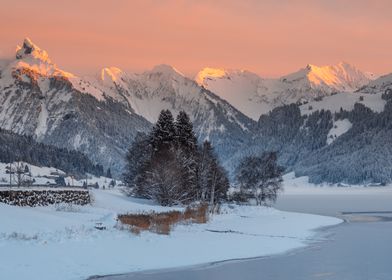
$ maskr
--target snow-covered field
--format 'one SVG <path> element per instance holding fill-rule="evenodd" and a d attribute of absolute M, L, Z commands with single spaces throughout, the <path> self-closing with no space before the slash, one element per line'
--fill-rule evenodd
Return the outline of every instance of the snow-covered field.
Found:
<path fill-rule="evenodd" d="M 48 207 L 24 208 L 0 204 L 0 279 L 84 279 L 92 275 L 117 273 L 192 265 L 229 259 L 244 258 L 281 253 L 296 248 L 304 246 L 314 238 L 314 229 L 339 223 L 341 220 L 335 218 L 279 211 L 272 208 L 243 206 L 224 206 L 221 215 L 216 215 L 206 224 L 178 225 L 169 236 L 145 232 L 138 236 L 132 234 L 127 230 L 122 230 L 115 227 L 117 213 L 152 211 L 166 211 L 171 209 L 154 205 L 150 202 L 126 197 L 118 189 L 113 190 L 93 190 L 94 202 L 92 206 L 68 206 L 60 205 Z M 101 231 L 94 228 L 97 222 L 102 222 L 108 229 Z"/>

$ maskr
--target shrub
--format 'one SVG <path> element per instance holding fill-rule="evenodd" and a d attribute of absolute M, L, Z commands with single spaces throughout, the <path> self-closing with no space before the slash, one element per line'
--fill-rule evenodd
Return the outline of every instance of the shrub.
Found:
<path fill-rule="evenodd" d="M 199 224 L 208 222 L 208 204 L 200 204 L 200 205 L 193 207 L 188 206 L 183 213 L 179 211 L 173 211 L 157 213 L 155 212 L 150 213 L 132 214 L 124 214 L 118 216 L 118 220 L 123 224 L 128 225 L 131 232 L 135 234 L 140 234 L 141 231 L 145 231 L 147 230 L 159 234 L 163 234 L 168 235 L 174 225 L 182 222 L 199 223 Z"/>
<path fill-rule="evenodd" d="M 185 221 L 189 221 L 195 223 L 200 223 L 198 224 L 206 223 L 208 220 L 208 204 L 204 203 L 197 206 L 198 207 L 193 207 L 189 206 L 186 208 L 183 216 Z"/>

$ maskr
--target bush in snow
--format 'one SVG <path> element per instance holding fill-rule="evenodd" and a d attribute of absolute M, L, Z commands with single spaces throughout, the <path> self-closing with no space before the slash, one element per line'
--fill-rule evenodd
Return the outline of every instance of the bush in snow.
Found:
<path fill-rule="evenodd" d="M 158 213 L 154 212 L 150 213 L 128 214 L 119 215 L 118 218 L 122 225 L 127 225 L 132 233 L 138 234 L 142 231 L 150 231 L 155 233 L 168 235 L 173 227 L 175 225 L 179 223 L 198 223 L 200 224 L 208 222 L 208 206 L 206 203 L 202 203 L 194 206 L 188 206 L 184 212 L 176 211 L 162 212 Z"/>

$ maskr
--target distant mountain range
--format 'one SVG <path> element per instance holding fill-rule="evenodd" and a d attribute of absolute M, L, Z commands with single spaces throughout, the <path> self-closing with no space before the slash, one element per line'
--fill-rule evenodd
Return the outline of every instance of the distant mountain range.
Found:
<path fill-rule="evenodd" d="M 18 47 L 14 59 L 0 65 L 0 127 L 21 134 L 30 135 L 38 141 L 64 148 L 81 151 L 96 163 L 102 164 L 106 168 L 111 168 L 115 175 L 119 176 L 123 169 L 125 152 L 137 133 L 148 131 L 162 109 L 169 109 L 176 115 L 181 109 L 189 113 L 200 141 L 207 139 L 213 142 L 217 152 L 227 168 L 232 172 L 240 158 L 246 154 L 260 152 L 267 149 L 273 149 L 281 152 L 281 162 L 290 170 L 298 170 L 303 175 L 316 176 L 314 169 L 305 168 L 304 158 L 316 152 L 333 149 L 350 131 L 357 129 L 356 122 L 348 115 L 359 110 L 355 104 L 359 103 L 371 109 L 373 119 L 384 113 L 389 101 L 384 94 L 392 88 L 392 75 L 380 77 L 361 71 L 347 63 L 322 67 L 308 65 L 303 69 L 277 79 L 264 79 L 249 71 L 206 68 L 199 72 L 194 81 L 186 77 L 174 68 L 167 65 L 160 65 L 141 74 L 127 73 L 115 67 L 104 68 L 97 75 L 90 77 L 81 77 L 63 70 L 54 64 L 48 54 L 29 39 L 25 39 L 22 46 Z M 374 175 L 349 182 L 379 180 Z M 334 181 L 327 176 L 318 176 L 316 181 Z M 359 131 L 355 139 L 361 139 Z M 388 162 L 392 163 L 392 158 L 388 158 Z M 338 179 L 344 181 L 343 175 Z M 373 143 L 367 143 L 368 148 Z"/>
<path fill-rule="evenodd" d="M 342 62 L 337 65 L 320 67 L 309 64 L 304 68 L 296 72 L 277 79 L 264 79 L 253 73 L 243 70 L 233 70 L 206 68 L 199 72 L 196 77 L 196 81 L 204 87 L 210 90 L 229 102 L 243 113 L 254 120 L 258 120 L 261 114 L 267 113 L 274 108 L 287 104 L 308 102 L 314 100 L 340 92 L 353 92 L 368 84 L 371 81 L 377 77 L 374 74 L 366 73 L 347 63 Z"/>

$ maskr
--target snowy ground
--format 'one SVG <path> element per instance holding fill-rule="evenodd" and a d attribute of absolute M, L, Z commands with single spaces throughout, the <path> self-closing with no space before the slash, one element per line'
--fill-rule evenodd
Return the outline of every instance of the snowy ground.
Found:
<path fill-rule="evenodd" d="M 58 206 L 31 208 L 24 208 L 0 204 L 0 279 L 84 279 L 92 275 L 118 273 L 143 270 L 184 266 L 228 259 L 245 258 L 281 253 L 296 248 L 304 246 L 314 238 L 314 228 L 338 224 L 341 220 L 335 218 L 279 211 L 271 208 L 253 207 L 223 207 L 223 214 L 215 216 L 209 223 L 200 225 L 179 225 L 167 236 L 145 232 L 138 236 L 132 235 L 129 231 L 115 228 L 117 213 L 149 211 L 166 211 L 170 209 L 154 205 L 147 201 L 128 198 L 116 190 L 93 190 L 94 202 L 92 206 L 76 206 L 72 207 Z M 94 229 L 96 222 L 101 222 L 108 228 L 105 232 Z"/>

